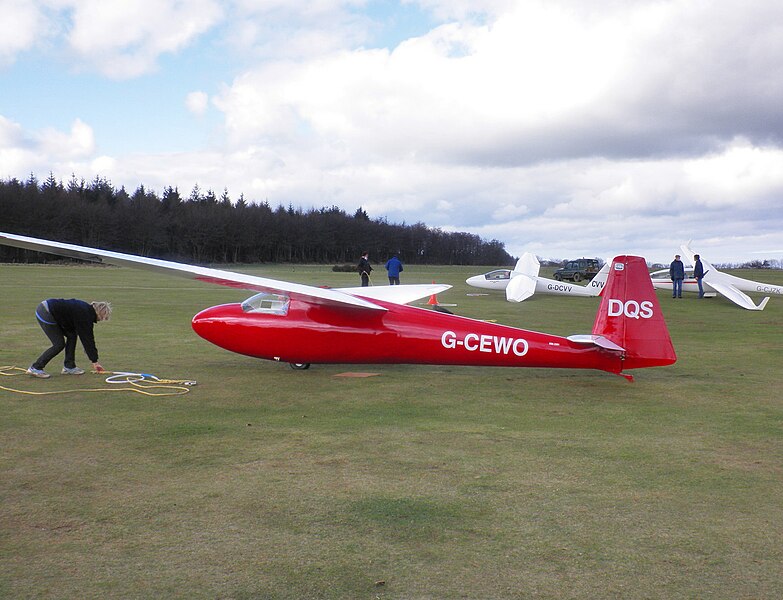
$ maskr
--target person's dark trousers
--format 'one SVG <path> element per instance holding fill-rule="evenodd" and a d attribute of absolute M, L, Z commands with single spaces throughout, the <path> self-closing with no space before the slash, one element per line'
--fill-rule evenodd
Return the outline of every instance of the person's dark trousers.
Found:
<path fill-rule="evenodd" d="M 65 349 L 65 357 L 64 366 L 70 368 L 76 367 L 75 360 L 76 336 L 66 337 L 60 326 L 56 324 L 43 303 L 40 303 L 36 310 L 36 314 L 37 320 L 43 331 L 52 344 L 51 347 L 44 351 L 38 359 L 31 366 L 42 371 L 45 367 L 54 357 Z"/>

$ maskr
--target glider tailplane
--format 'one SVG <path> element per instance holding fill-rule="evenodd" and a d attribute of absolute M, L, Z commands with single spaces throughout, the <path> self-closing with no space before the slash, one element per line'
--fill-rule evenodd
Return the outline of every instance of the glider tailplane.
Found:
<path fill-rule="evenodd" d="M 620 370 L 627 369 L 670 365 L 676 361 L 676 356 L 672 343 L 645 261 L 641 256 L 616 256 L 611 262 L 609 275 L 602 296 L 601 304 L 592 331 L 593 335 L 605 338 L 623 349 L 623 362 Z"/>
<path fill-rule="evenodd" d="M 529 252 L 525 252 L 518 260 L 512 272 L 512 278 L 517 274 L 523 274 L 533 278 L 537 277 L 540 272 L 540 264 L 536 256 Z"/>

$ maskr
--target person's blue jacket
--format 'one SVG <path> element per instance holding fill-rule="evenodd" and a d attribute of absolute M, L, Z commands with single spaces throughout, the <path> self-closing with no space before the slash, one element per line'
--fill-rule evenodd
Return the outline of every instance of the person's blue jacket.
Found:
<path fill-rule="evenodd" d="M 387 269 L 389 277 L 399 277 L 400 272 L 403 271 L 403 266 L 400 260 L 395 256 L 386 262 L 385 267 Z"/>
<path fill-rule="evenodd" d="M 670 264 L 669 272 L 671 280 L 680 280 L 685 279 L 685 271 L 683 261 L 676 259 Z"/>
<path fill-rule="evenodd" d="M 694 264 L 694 276 L 696 279 L 700 279 L 704 277 L 705 272 L 704 271 L 703 265 L 700 259 L 697 259 Z"/>

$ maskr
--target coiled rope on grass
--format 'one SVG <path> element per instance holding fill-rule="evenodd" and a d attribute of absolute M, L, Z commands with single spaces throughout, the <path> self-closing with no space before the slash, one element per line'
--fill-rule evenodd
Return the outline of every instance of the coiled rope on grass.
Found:
<path fill-rule="evenodd" d="M 90 392 L 132 392 L 154 397 L 183 395 L 189 393 L 191 387 L 198 383 L 192 380 L 166 379 L 159 378 L 154 375 L 142 373 L 105 371 L 100 375 L 108 375 L 104 381 L 111 385 L 125 384 L 125 387 L 75 388 L 75 389 L 39 391 L 18 389 L 0 385 L 0 389 L 10 392 L 26 395 L 41 396 Z M 0 366 L 0 375 L 9 377 L 26 375 L 26 369 L 15 366 Z"/>

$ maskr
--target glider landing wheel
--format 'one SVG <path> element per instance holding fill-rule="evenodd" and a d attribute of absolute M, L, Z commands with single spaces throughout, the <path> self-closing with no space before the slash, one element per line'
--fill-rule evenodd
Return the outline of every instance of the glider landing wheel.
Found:
<path fill-rule="evenodd" d="M 297 370 L 306 370 L 310 368 L 310 363 L 289 363 L 289 365 L 292 369 Z"/>

